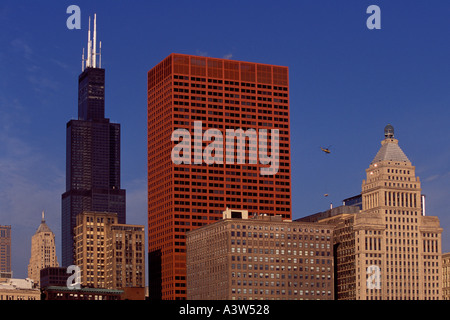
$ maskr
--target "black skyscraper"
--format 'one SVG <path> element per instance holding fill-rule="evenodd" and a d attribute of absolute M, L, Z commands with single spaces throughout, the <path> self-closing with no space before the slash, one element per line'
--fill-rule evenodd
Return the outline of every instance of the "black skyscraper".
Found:
<path fill-rule="evenodd" d="M 78 106 L 78 120 L 72 120 L 67 123 L 66 140 L 66 191 L 62 196 L 62 266 L 68 266 L 73 264 L 74 247 L 73 243 L 73 231 L 76 221 L 76 215 L 84 211 L 97 211 L 118 213 L 118 223 L 126 223 L 126 191 L 120 188 L 120 125 L 109 121 L 105 116 L 105 70 L 95 66 L 96 53 L 95 48 L 92 54 L 89 49 L 88 55 L 93 58 L 87 58 L 84 70 L 79 77 Z M 95 38 L 95 21 L 94 23 L 94 40 Z"/>

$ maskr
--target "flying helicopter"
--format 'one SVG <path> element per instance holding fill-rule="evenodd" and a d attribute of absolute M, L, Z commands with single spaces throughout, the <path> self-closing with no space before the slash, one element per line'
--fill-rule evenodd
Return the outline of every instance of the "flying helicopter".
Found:
<path fill-rule="evenodd" d="M 330 149 L 331 145 L 325 148 L 323 147 L 321 147 L 321 150 L 327 154 L 330 154 L 331 153 Z"/>

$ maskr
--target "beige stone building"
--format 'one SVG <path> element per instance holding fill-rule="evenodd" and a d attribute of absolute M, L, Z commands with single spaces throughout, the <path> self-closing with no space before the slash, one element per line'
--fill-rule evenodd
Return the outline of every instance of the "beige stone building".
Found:
<path fill-rule="evenodd" d="M 35 286 L 34 281 L 30 279 L 0 278 L 0 300 L 40 300 L 41 293 L 39 289 Z"/>
<path fill-rule="evenodd" d="M 415 174 L 415 168 L 399 146 L 392 126 L 388 125 L 385 129 L 385 138 L 381 143 L 381 147 L 366 172 L 367 177 L 362 184 L 362 212 L 340 214 L 318 220 L 334 225 L 335 256 L 337 269 L 336 280 L 336 299 L 379 300 L 439 300 L 442 296 L 441 228 L 438 217 L 425 215 L 424 198 L 421 194 L 421 186 L 419 178 Z"/>
<path fill-rule="evenodd" d="M 76 216 L 76 226 L 74 231 L 75 237 L 75 263 L 81 270 L 81 284 L 87 287 L 96 288 L 117 289 L 125 287 L 144 287 L 145 283 L 144 270 L 145 266 L 144 255 L 145 248 L 144 227 L 139 225 L 134 225 L 118 224 L 117 214 L 113 213 L 99 212 L 84 212 Z"/>
<path fill-rule="evenodd" d="M 450 300 L 450 253 L 443 253 L 442 256 L 442 294 L 443 300 Z"/>
<path fill-rule="evenodd" d="M 315 299 L 334 300 L 333 279 L 333 251 L 332 226 L 326 224 L 302 222 L 294 222 L 290 220 L 282 220 L 281 216 L 260 216 L 249 218 L 247 211 L 227 210 L 224 214 L 224 219 L 212 224 L 207 225 L 187 233 L 187 299 L 192 300 L 239 300 L 262 299 L 291 300 Z"/>
<path fill-rule="evenodd" d="M 48 226 L 45 221 L 44 212 L 42 212 L 42 219 L 40 224 L 36 232 L 32 237 L 31 244 L 31 254 L 29 263 L 28 268 L 28 278 L 32 279 L 37 287 L 40 283 L 40 270 L 49 267 L 58 267 L 59 265 L 57 259 L 56 252 L 55 235 Z"/>

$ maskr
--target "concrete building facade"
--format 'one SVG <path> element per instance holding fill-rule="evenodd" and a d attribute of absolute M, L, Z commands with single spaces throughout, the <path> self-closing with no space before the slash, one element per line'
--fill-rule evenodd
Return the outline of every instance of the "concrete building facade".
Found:
<path fill-rule="evenodd" d="M 450 253 L 448 252 L 442 254 L 442 299 L 445 300 L 450 300 Z"/>
<path fill-rule="evenodd" d="M 332 226 L 318 223 L 296 222 L 289 220 L 283 220 L 281 216 L 255 216 L 249 219 L 247 211 L 227 209 L 224 213 L 224 219 L 212 224 L 187 233 L 187 300 L 241 300 L 264 299 L 284 300 L 321 299 L 330 300 L 334 299 L 333 280 L 333 249 Z"/>
<path fill-rule="evenodd" d="M 28 278 L 24 279 L 6 278 L 0 278 L 0 300 L 41 300 L 41 293 L 32 280 Z"/>
<path fill-rule="evenodd" d="M 94 288 L 119 289 L 125 287 L 145 287 L 145 278 L 144 274 L 145 262 L 144 256 L 145 252 L 145 239 L 144 226 L 138 225 L 133 225 L 119 224 L 117 214 L 106 212 L 83 212 L 77 216 L 77 223 L 75 229 L 75 263 L 81 270 L 81 282 L 82 286 Z"/>

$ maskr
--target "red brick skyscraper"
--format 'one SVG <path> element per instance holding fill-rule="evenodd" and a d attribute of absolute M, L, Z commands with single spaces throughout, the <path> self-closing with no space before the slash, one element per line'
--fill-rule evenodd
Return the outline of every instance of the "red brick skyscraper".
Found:
<path fill-rule="evenodd" d="M 227 208 L 248 210 L 249 214 L 281 215 L 286 219 L 291 219 L 291 195 L 288 67 L 178 54 L 172 54 L 148 72 L 148 234 L 150 299 L 186 299 L 186 263 L 185 232 L 222 218 L 222 212 Z M 192 147 L 192 153 L 184 149 L 179 155 L 188 160 L 181 163 L 173 161 L 173 151 L 183 142 Z M 248 138 L 244 148 L 238 137 L 226 137 L 227 129 L 234 132 L 255 133 L 254 139 Z M 214 129 L 223 134 L 223 140 L 204 134 Z M 192 139 L 180 138 L 173 133 L 180 130 L 190 133 Z M 217 146 L 211 154 L 216 162 L 208 162 L 205 153 L 212 146 Z M 271 174 L 263 171 L 275 164 L 275 158 L 277 163 Z M 264 155 L 271 157 L 271 164 L 264 160 Z M 239 161 L 245 155 L 245 164 Z M 261 135 L 266 130 L 267 136 Z"/>

